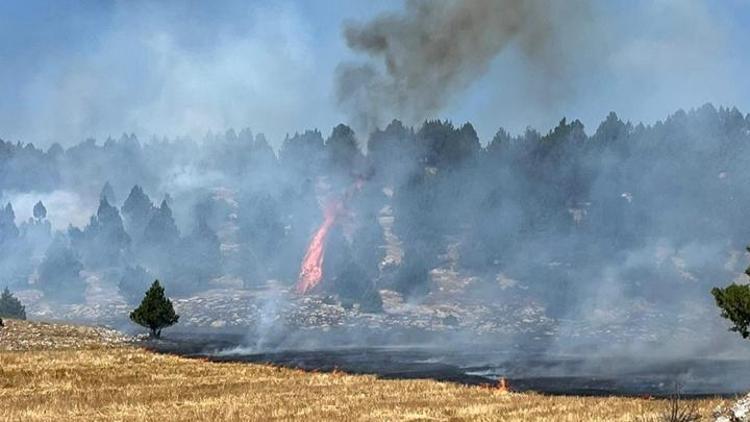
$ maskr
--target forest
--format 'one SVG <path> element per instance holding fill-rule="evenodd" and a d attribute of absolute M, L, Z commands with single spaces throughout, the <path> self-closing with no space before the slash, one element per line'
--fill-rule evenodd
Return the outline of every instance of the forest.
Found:
<path fill-rule="evenodd" d="M 326 201 L 341 200 L 343 210 L 327 240 L 322 290 L 378 311 L 381 289 L 391 289 L 414 301 L 431 292 L 430 273 L 451 250 L 459 270 L 493 284 L 500 277 L 520 281 L 527 293 L 541 300 L 552 314 L 565 315 L 602 291 L 676 306 L 688 298 L 706 297 L 710 286 L 733 278 L 744 269 L 740 258 L 750 238 L 746 210 L 750 208 L 750 118 L 735 108 L 717 108 L 709 104 L 693 110 L 679 111 L 649 126 L 625 122 L 612 112 L 593 130 L 587 132 L 580 121 L 564 119 L 545 134 L 530 128 L 518 135 L 499 129 L 491 140 L 480 140 L 470 122 L 460 125 L 432 119 L 412 128 L 396 120 L 370 134 L 356 134 L 348 125 L 336 125 L 327 136 L 317 129 L 290 134 L 274 149 L 263 135 L 244 130 L 209 133 L 200 141 L 188 138 L 139 140 L 131 134 L 98 142 L 92 138 L 66 148 L 56 143 L 45 149 L 19 142 L 0 141 L 0 286 L 40 289 L 49 299 L 73 304 L 84 300 L 87 273 L 113 281 L 127 300 L 135 303 L 155 278 L 161 280 L 171 295 L 188 295 L 207 289 L 212 279 L 238 277 L 246 288 L 262 287 L 269 279 L 293 286 L 310 238 L 323 220 Z M 392 216 L 392 234 L 398 241 L 401 257 L 387 262 L 382 215 Z M 19 209 L 30 198 L 36 206 Z"/>

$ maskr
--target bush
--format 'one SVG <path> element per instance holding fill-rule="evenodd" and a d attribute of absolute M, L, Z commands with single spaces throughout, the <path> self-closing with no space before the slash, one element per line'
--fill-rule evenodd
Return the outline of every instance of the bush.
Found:
<path fill-rule="evenodd" d="M 139 307 L 134 310 L 130 315 L 130 319 L 137 324 L 150 329 L 152 337 L 160 338 L 161 330 L 178 322 L 179 316 L 175 312 L 171 301 L 165 295 L 164 289 L 156 279 L 152 285 L 146 293 L 144 298 Z"/>
<path fill-rule="evenodd" d="M 17 298 L 13 296 L 7 287 L 6 287 L 0 296 L 0 318 L 25 320 L 26 318 L 25 308 Z"/>

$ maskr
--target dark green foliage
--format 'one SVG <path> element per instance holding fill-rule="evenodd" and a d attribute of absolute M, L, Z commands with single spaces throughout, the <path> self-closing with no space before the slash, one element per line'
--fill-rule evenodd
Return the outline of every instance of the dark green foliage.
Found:
<path fill-rule="evenodd" d="M 174 246 L 178 241 L 180 234 L 173 217 L 172 211 L 165 198 L 146 226 L 143 236 L 143 240 L 153 245 L 170 246 Z"/>
<path fill-rule="evenodd" d="M 279 151 L 279 161 L 290 173 L 299 173 L 295 176 L 304 177 L 311 177 L 319 172 L 324 154 L 324 141 L 321 132 L 317 130 L 312 131 L 308 130 L 301 134 L 296 133 L 291 137 L 287 137 L 284 141 Z"/>
<path fill-rule="evenodd" d="M 100 200 L 105 200 L 111 204 L 117 204 L 117 199 L 115 195 L 114 190 L 108 180 L 103 187 L 100 193 Z"/>
<path fill-rule="evenodd" d="M 146 227 L 135 251 L 140 263 L 156 274 L 166 275 L 172 282 L 178 282 L 176 271 L 180 261 L 179 245 L 180 241 L 180 234 L 173 217 L 172 212 L 167 200 L 163 200 L 160 206 L 154 213 Z M 171 285 L 170 289 L 177 286 Z"/>
<path fill-rule="evenodd" d="M 326 141 L 325 146 L 327 153 L 329 162 L 332 167 L 339 170 L 349 172 L 353 170 L 358 160 L 361 160 L 362 156 L 355 137 L 354 131 L 346 125 L 340 124 L 333 129 L 331 136 Z"/>
<path fill-rule="evenodd" d="M 165 296 L 164 288 L 160 284 L 156 279 L 147 292 L 139 307 L 134 310 L 130 315 L 130 319 L 137 324 L 150 329 L 151 337 L 160 338 L 162 329 L 173 325 L 178 322 L 180 316 L 175 313 L 171 300 Z"/>
<path fill-rule="evenodd" d="M 283 214 L 278 202 L 268 195 L 253 195 L 243 200 L 241 212 L 238 216 L 239 237 L 244 240 L 240 247 L 242 259 L 241 266 L 241 271 L 245 276 L 247 284 L 262 282 L 278 275 L 279 263 L 284 260 L 282 253 L 289 253 L 282 245 L 285 235 L 284 224 L 281 219 Z M 292 258 L 288 258 L 287 262 L 292 261 Z"/>
<path fill-rule="evenodd" d="M 0 296 L 0 317 L 25 320 L 26 318 L 25 308 L 17 298 L 13 296 L 7 287 L 6 287 Z"/>
<path fill-rule="evenodd" d="M 216 277 L 220 276 L 222 271 L 222 259 L 219 240 L 217 235 L 208 225 L 204 218 L 199 217 L 199 221 L 190 236 L 181 240 L 180 246 L 175 253 L 175 267 L 172 271 L 178 282 L 175 288 L 182 292 L 190 292 L 206 286 L 207 282 Z"/>
<path fill-rule="evenodd" d="M 405 127 L 400 121 L 394 120 L 383 130 L 375 130 L 370 136 L 368 143 L 368 152 L 367 156 L 369 163 L 375 170 L 373 177 L 368 181 L 368 185 L 373 184 L 381 188 L 385 186 L 391 187 L 402 180 L 409 174 L 415 171 L 419 166 L 419 149 L 415 141 L 415 135 L 413 129 Z M 387 169 L 387 171 L 377 171 L 380 169 Z"/>
<path fill-rule="evenodd" d="M 155 210 L 153 204 L 148 196 L 144 192 L 140 186 L 135 185 L 130 192 L 122 207 L 122 212 L 127 230 L 134 240 L 140 240 L 143 234 L 145 228 Z"/>
<path fill-rule="evenodd" d="M 362 311 L 371 313 L 382 312 L 382 300 L 378 292 L 365 271 L 358 265 L 351 260 L 333 279 L 334 289 L 339 296 L 343 304 L 359 303 Z"/>
<path fill-rule="evenodd" d="M 75 231 L 70 232 L 73 245 L 81 254 L 87 267 L 97 268 L 118 266 L 129 249 L 131 242 L 130 236 L 126 232 L 119 211 L 114 206 L 110 205 L 106 197 L 102 197 L 97 211 L 97 215 L 91 218 L 90 223 L 83 232 Z"/>
<path fill-rule="evenodd" d="M 35 219 L 40 220 L 46 218 L 47 212 L 46 208 L 45 207 L 42 202 L 43 201 L 38 201 L 33 208 L 33 215 Z"/>
<path fill-rule="evenodd" d="M 15 223 L 15 214 L 11 204 L 7 203 L 5 207 L 0 209 L 0 245 L 15 239 L 19 236 L 19 230 Z"/>
<path fill-rule="evenodd" d="M 65 238 L 61 236 L 57 236 L 47 250 L 44 259 L 39 268 L 38 286 L 50 297 L 63 302 L 79 302 L 83 300 L 86 284 L 81 278 L 79 273 L 84 268 L 77 255 L 68 245 Z"/>
<path fill-rule="evenodd" d="M 715 299 L 717 305 L 721 310 L 721 316 L 731 321 L 735 325 L 729 330 L 737 332 L 746 340 L 750 335 L 750 286 L 746 285 L 738 285 L 734 283 L 725 288 L 713 288 L 711 292 Z"/>
<path fill-rule="evenodd" d="M 427 165 L 442 168 L 454 168 L 461 164 L 465 164 L 480 151 L 481 147 L 476 132 L 470 123 L 466 123 L 459 129 L 454 128 L 453 124 L 447 121 L 434 120 L 425 122 L 416 135 L 417 144 L 421 146 L 425 161 Z"/>

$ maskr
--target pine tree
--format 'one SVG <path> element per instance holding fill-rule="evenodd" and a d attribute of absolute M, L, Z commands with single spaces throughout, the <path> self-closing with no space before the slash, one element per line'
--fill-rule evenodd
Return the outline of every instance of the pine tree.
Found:
<path fill-rule="evenodd" d="M 38 220 L 42 220 L 46 218 L 47 212 L 47 211 L 44 205 L 41 200 L 37 202 L 33 208 L 33 214 L 34 218 Z"/>
<path fill-rule="evenodd" d="M 746 339 L 750 338 L 750 285 L 733 283 L 725 288 L 712 288 L 711 293 L 714 297 L 716 304 L 721 310 L 721 316 L 734 324 L 730 331 L 738 332 L 742 337 Z M 745 270 L 745 274 L 750 278 L 750 266 Z M 746 251 L 750 252 L 750 246 L 748 246 Z"/>
<path fill-rule="evenodd" d="M 24 320 L 26 319 L 25 307 L 21 303 L 16 297 L 14 297 L 7 287 L 6 287 L 0 296 L 0 317 Z"/>
<path fill-rule="evenodd" d="M 152 201 L 144 192 L 140 186 L 135 185 L 130 192 L 121 209 L 125 224 L 126 229 L 133 240 L 138 241 L 142 236 L 145 228 L 155 211 Z"/>
<path fill-rule="evenodd" d="M 714 288 L 711 292 L 715 299 L 718 307 L 722 310 L 721 316 L 731 321 L 734 325 L 729 330 L 737 332 L 746 340 L 750 335 L 750 286 L 733 283 L 725 288 Z"/>
<path fill-rule="evenodd" d="M 75 303 L 83 301 L 85 297 L 86 282 L 80 277 L 80 271 L 84 268 L 77 255 L 62 235 L 57 235 L 46 251 L 44 259 L 38 269 L 39 276 L 38 283 L 39 288 L 49 297 L 65 303 Z"/>
<path fill-rule="evenodd" d="M 165 296 L 164 289 L 156 279 L 152 285 L 146 293 L 144 298 L 140 305 L 130 315 L 130 319 L 137 324 L 150 329 L 152 337 L 160 338 L 161 330 L 178 322 L 180 316 L 175 313 L 171 300 Z"/>
<path fill-rule="evenodd" d="M 113 205 L 117 203 L 117 199 L 114 190 L 109 181 L 107 181 L 103 187 L 100 193 L 100 200 L 105 200 L 109 203 Z"/>
<path fill-rule="evenodd" d="M 11 203 L 7 203 L 6 208 L 0 208 L 0 244 L 11 241 L 19 236 L 19 232 L 18 228 L 15 224 L 15 215 Z"/>

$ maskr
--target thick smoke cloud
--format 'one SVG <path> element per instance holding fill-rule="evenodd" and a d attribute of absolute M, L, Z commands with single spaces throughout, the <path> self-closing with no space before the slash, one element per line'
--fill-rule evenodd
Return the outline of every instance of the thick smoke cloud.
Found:
<path fill-rule="evenodd" d="M 495 1 L 491 0 L 438 2 L 419 0 L 411 0 L 406 3 L 406 10 L 399 14 L 385 14 L 365 23 L 350 23 L 344 26 L 343 34 L 349 48 L 369 56 L 371 60 L 365 63 L 343 63 L 337 71 L 337 97 L 341 106 L 348 111 L 356 126 L 368 131 L 381 126 L 395 116 L 413 123 L 431 117 L 487 71 L 494 58 L 513 43 L 531 64 L 541 70 L 545 79 L 537 82 L 543 87 L 560 75 L 560 70 L 566 64 L 552 46 L 565 32 L 586 33 L 593 37 L 586 0 L 565 3 L 564 7 L 556 6 L 557 2 L 512 0 Z M 572 48 L 568 54 L 576 54 Z"/>

